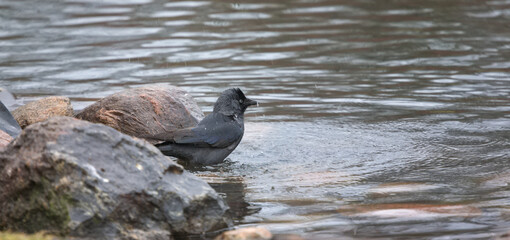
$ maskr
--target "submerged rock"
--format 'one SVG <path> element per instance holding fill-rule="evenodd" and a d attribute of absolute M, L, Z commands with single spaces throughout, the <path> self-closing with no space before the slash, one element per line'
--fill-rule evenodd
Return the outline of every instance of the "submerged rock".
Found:
<path fill-rule="evenodd" d="M 510 231 L 502 234 L 501 234 L 493 239 L 498 240 L 510 240 Z"/>
<path fill-rule="evenodd" d="M 137 137 L 146 138 L 151 141 L 149 137 L 165 132 L 177 129 L 195 126 L 204 116 L 194 99 L 185 91 L 177 87 L 171 86 L 151 86 L 126 90 L 106 97 L 86 108 L 75 117 L 92 122 L 101 123 L 116 129 L 126 134 Z"/>
<path fill-rule="evenodd" d="M 403 202 L 401 203 L 387 203 L 371 204 L 349 205 L 343 206 L 339 209 L 337 211 L 344 215 L 352 217 L 369 217 L 410 219 L 417 220 L 415 219 L 454 217 L 462 217 L 467 218 L 480 216 L 482 213 L 481 209 L 474 206 L 459 204 L 432 204 L 416 203 L 412 202 L 408 203 Z"/>
<path fill-rule="evenodd" d="M 182 169 L 182 167 L 160 153 L 158 149 L 144 141 L 134 139 L 106 126 L 66 117 L 59 117 L 27 127 L 0 155 L 0 230 L 31 232 L 46 231 L 54 234 L 97 239 L 167 239 L 175 233 L 184 234 L 197 234 L 231 225 L 226 204 L 207 183 Z"/>
<path fill-rule="evenodd" d="M 295 234 L 275 234 L 273 238 L 270 240 L 305 240 L 304 238 L 299 235 Z"/>
<path fill-rule="evenodd" d="M 270 231 L 264 228 L 260 227 L 249 227 L 247 228 L 242 228 L 225 232 L 224 232 L 213 240 L 269 240 L 273 238 L 273 236 Z"/>
<path fill-rule="evenodd" d="M 19 107 L 12 112 L 13 116 L 22 128 L 35 123 L 44 121 L 52 117 L 59 116 L 73 116 L 73 109 L 70 102 L 70 99 L 66 97 L 56 96 L 51 96 L 27 104 Z"/>

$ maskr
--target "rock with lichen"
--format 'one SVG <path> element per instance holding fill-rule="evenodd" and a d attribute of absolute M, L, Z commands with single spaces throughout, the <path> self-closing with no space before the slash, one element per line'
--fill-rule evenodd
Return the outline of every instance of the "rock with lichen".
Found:
<path fill-rule="evenodd" d="M 198 234 L 232 225 L 228 214 L 228 208 L 221 197 L 204 181 L 182 169 L 182 167 L 160 153 L 158 149 L 145 141 L 134 139 L 109 127 L 67 117 L 59 117 L 29 126 L 10 144 L 0 154 L 0 231 L 17 231 L 29 233 L 43 231 L 58 235 L 94 239 L 168 239 L 175 234 Z"/>
<path fill-rule="evenodd" d="M 204 116 L 202 112 L 195 101 L 187 92 L 180 88 L 172 86 L 163 86 L 155 85 L 125 90 L 106 97 L 86 108 L 75 117 L 92 122 L 104 124 L 131 136 L 146 138 L 149 142 L 151 136 L 181 128 L 191 127 L 196 125 Z"/>
<path fill-rule="evenodd" d="M 51 96 L 35 101 L 29 103 L 25 105 L 19 107 L 12 112 L 12 114 L 21 127 L 22 128 L 35 123 L 44 121 L 52 117 L 61 116 L 73 116 L 73 109 L 69 98 L 60 96 Z"/>

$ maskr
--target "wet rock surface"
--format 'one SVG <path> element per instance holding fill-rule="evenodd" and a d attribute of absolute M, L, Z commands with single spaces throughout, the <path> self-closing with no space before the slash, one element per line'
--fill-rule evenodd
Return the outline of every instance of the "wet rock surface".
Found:
<path fill-rule="evenodd" d="M 44 121 L 52 117 L 59 116 L 73 116 L 73 109 L 69 98 L 60 96 L 51 96 L 27 104 L 19 107 L 12 112 L 13 116 L 22 128 L 35 123 Z"/>
<path fill-rule="evenodd" d="M 183 170 L 182 167 L 160 153 L 155 147 L 144 141 L 136 140 L 104 125 L 91 123 L 67 117 L 59 117 L 27 127 L 0 155 L 0 197 L 0 230 L 6 230 L 28 232 L 47 231 L 54 234 L 99 239 L 166 239 L 175 234 L 198 234 L 231 225 L 226 204 L 210 186 L 202 180 Z"/>
<path fill-rule="evenodd" d="M 4 104 L 0 100 L 0 130 L 13 137 L 17 136 L 21 131 L 21 129 L 18 123 L 14 118 L 11 113 Z"/>
<path fill-rule="evenodd" d="M 305 240 L 304 238 L 296 234 L 275 234 L 272 240 Z"/>
<path fill-rule="evenodd" d="M 12 110 L 15 105 L 17 104 L 15 99 L 13 95 L 7 89 L 1 88 L 0 89 L 0 100 L 7 108 Z"/>
<path fill-rule="evenodd" d="M 0 131 L 0 150 L 11 142 L 13 139 L 10 135 L 5 132 L 1 130 Z"/>
<path fill-rule="evenodd" d="M 86 108 L 75 117 L 92 122 L 101 123 L 114 128 L 126 134 L 137 137 L 146 138 L 150 141 L 150 137 L 156 134 L 177 129 L 195 126 L 204 116 L 194 99 L 187 92 L 180 88 L 172 86 L 160 86 L 158 85 L 126 90 L 106 97 Z"/>
<path fill-rule="evenodd" d="M 271 240 L 273 237 L 272 233 L 268 230 L 264 228 L 260 227 L 247 227 L 249 228 L 244 228 L 228 231 L 223 233 L 215 238 L 215 240 Z"/>

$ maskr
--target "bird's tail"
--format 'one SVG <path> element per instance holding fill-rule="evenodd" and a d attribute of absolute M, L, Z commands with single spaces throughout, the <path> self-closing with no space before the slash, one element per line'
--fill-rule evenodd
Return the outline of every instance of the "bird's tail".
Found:
<path fill-rule="evenodd" d="M 184 151 L 186 150 L 181 148 L 183 148 L 183 146 L 179 146 L 171 143 L 166 142 L 164 143 L 154 145 L 165 155 L 170 156 L 172 156 L 178 158 L 182 160 L 188 160 L 192 159 L 192 155 L 185 153 L 190 151 Z"/>

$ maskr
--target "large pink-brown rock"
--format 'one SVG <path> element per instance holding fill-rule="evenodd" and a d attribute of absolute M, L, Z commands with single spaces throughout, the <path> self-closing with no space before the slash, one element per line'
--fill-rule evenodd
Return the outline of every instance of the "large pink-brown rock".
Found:
<path fill-rule="evenodd" d="M 13 139 L 10 135 L 5 132 L 1 130 L 0 131 L 0 150 L 11 142 Z"/>
<path fill-rule="evenodd" d="M 157 85 L 126 90 L 106 97 L 86 108 L 75 117 L 92 122 L 104 124 L 124 133 L 133 136 L 141 138 L 149 138 L 159 133 L 170 131 L 177 129 L 195 126 L 204 116 L 194 99 L 184 90 L 180 88 L 172 86 L 161 86 Z"/>
<path fill-rule="evenodd" d="M 73 116 L 73 109 L 69 98 L 60 96 L 51 96 L 27 104 L 20 107 L 11 112 L 13 116 L 19 124 L 21 128 L 25 128 L 25 127 L 34 123 L 41 122 L 46 120 L 52 117 L 61 116 Z"/>

